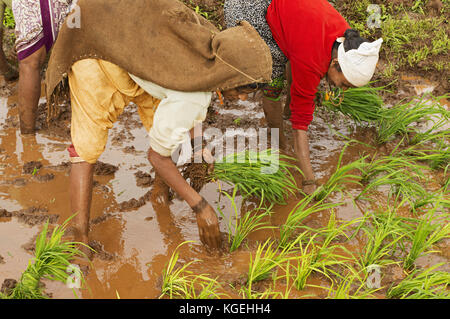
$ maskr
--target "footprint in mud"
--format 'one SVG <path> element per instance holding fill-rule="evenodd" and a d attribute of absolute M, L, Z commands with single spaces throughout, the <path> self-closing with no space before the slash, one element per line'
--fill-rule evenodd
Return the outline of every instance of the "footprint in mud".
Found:
<path fill-rule="evenodd" d="M 15 178 L 17 179 L 6 181 L 4 181 L 0 184 L 7 185 L 12 185 L 18 187 L 23 187 L 27 184 L 27 180 L 24 178 Z"/>
<path fill-rule="evenodd" d="M 40 169 L 43 167 L 42 163 L 37 161 L 32 161 L 24 164 L 23 169 L 23 173 L 26 174 L 34 174 Z"/>
<path fill-rule="evenodd" d="M 139 171 L 135 173 L 136 181 L 137 186 L 140 187 L 146 188 L 151 186 L 153 182 L 153 179 L 151 175 L 143 172 L 141 171 Z"/>
<path fill-rule="evenodd" d="M 5 279 L 1 286 L 0 292 L 6 295 L 9 295 L 15 287 L 16 286 L 18 282 L 14 279 Z"/>
<path fill-rule="evenodd" d="M 110 261 L 114 260 L 117 256 L 118 255 L 105 251 L 104 246 L 100 243 L 97 241 L 93 240 L 89 242 L 89 246 L 93 249 L 95 250 L 94 257 L 98 257 L 100 259 L 104 261 Z"/>
<path fill-rule="evenodd" d="M 35 175 L 34 174 L 33 179 L 39 182 L 48 182 L 54 179 L 55 177 L 55 175 L 51 173 L 47 173 L 49 174 L 39 175 Z"/>
<path fill-rule="evenodd" d="M 99 162 L 96 163 L 94 171 L 94 175 L 101 176 L 105 176 L 114 174 L 119 168 L 117 166 L 110 164 L 104 163 L 99 161 Z"/>

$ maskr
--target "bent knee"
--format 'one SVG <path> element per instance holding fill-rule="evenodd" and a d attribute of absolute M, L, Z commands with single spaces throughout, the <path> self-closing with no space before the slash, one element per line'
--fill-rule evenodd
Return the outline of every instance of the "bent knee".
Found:
<path fill-rule="evenodd" d="M 36 70 L 40 70 L 40 69 L 43 65 L 45 61 L 46 55 L 46 50 L 45 45 L 38 50 L 32 54 L 25 58 L 19 61 L 19 69 Z"/>

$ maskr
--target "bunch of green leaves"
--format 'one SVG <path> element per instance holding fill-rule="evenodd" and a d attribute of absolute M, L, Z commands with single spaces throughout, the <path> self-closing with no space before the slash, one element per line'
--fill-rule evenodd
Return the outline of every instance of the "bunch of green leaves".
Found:
<path fill-rule="evenodd" d="M 448 120 L 450 113 L 437 101 L 443 98 L 439 96 L 430 102 L 423 95 L 418 101 L 414 100 L 405 103 L 401 103 L 383 111 L 378 126 L 377 142 L 380 144 L 390 141 L 394 136 L 400 134 L 405 136 L 409 133 L 417 133 L 415 128 L 411 124 L 421 121 L 439 121 L 435 118 L 444 118 Z"/>
<path fill-rule="evenodd" d="M 391 258 L 397 247 L 403 246 L 403 241 L 406 234 L 402 218 L 397 217 L 394 211 L 391 209 L 386 212 L 377 214 L 372 213 L 365 224 L 361 228 L 367 237 L 367 241 L 359 258 L 359 262 L 362 268 L 365 269 L 372 265 L 377 265 L 381 266 L 394 263 L 394 260 Z"/>
<path fill-rule="evenodd" d="M 418 220 L 416 222 L 409 236 L 412 242 L 412 244 L 408 254 L 405 259 L 403 265 L 404 269 L 409 270 L 414 266 L 414 262 L 422 255 L 431 253 L 436 251 L 430 249 L 439 241 L 450 238 L 450 231 L 449 214 L 445 214 L 442 216 L 435 214 L 439 204 L 425 214 Z"/>
<path fill-rule="evenodd" d="M 296 230 L 298 230 L 303 227 L 302 223 L 305 218 L 313 214 L 328 210 L 341 205 L 341 203 L 324 203 L 323 199 L 317 202 L 314 202 L 314 194 L 306 196 L 296 204 L 289 214 L 285 222 L 280 228 L 280 234 L 279 247 L 284 248 L 288 246 L 292 237 Z"/>
<path fill-rule="evenodd" d="M 254 196 L 266 199 L 269 203 L 280 204 L 286 204 L 285 199 L 290 195 L 295 194 L 299 190 L 294 177 L 290 170 L 301 172 L 296 165 L 291 163 L 296 160 L 279 153 L 279 151 L 269 149 L 261 152 L 250 151 L 246 151 L 239 153 L 234 153 L 227 156 L 220 161 L 216 162 L 212 178 L 216 180 L 220 180 L 236 186 L 243 197 Z"/>
<path fill-rule="evenodd" d="M 326 198 L 333 192 L 343 190 L 344 184 L 349 183 L 353 184 L 360 185 L 361 176 L 353 174 L 356 172 L 360 171 L 363 166 L 365 165 L 365 161 L 368 156 L 367 155 L 359 158 L 355 161 L 342 166 L 342 160 L 346 150 L 350 144 L 355 141 L 349 141 L 344 147 L 339 157 L 336 170 L 330 177 L 326 183 L 317 188 L 314 194 L 314 198 L 318 201 L 324 200 Z"/>
<path fill-rule="evenodd" d="M 262 221 L 266 218 L 270 216 L 272 207 L 273 205 L 268 208 L 263 207 L 264 197 L 261 198 L 259 206 L 249 211 L 245 212 L 243 216 L 239 218 L 239 210 L 236 203 L 237 187 L 235 186 L 231 195 L 224 191 L 221 192 L 230 200 L 234 214 L 235 225 L 233 222 L 233 218 L 230 216 L 227 223 L 228 231 L 228 241 L 230 244 L 230 253 L 238 249 L 249 234 L 255 231 L 264 229 L 271 228 L 268 222 Z M 219 205 L 217 208 L 220 214 L 225 218 L 226 217 Z"/>
<path fill-rule="evenodd" d="M 448 286 L 450 282 L 450 273 L 443 271 L 434 271 L 445 264 L 441 263 L 424 270 L 420 269 L 417 269 L 399 283 L 398 285 L 390 287 L 386 295 L 389 298 L 412 299 L 450 299 L 450 294 L 448 290 Z"/>
<path fill-rule="evenodd" d="M 186 241 L 177 246 L 162 274 L 162 293 L 159 298 L 160 299 L 166 295 L 171 299 L 175 298 L 184 299 L 219 299 L 224 295 L 218 291 L 221 287 L 217 280 L 209 277 L 207 274 L 196 275 L 188 269 L 193 263 L 199 262 L 199 260 L 194 260 L 187 263 L 182 266 L 177 266 L 179 255 L 179 250 L 181 246 L 191 243 L 193 241 Z"/>
<path fill-rule="evenodd" d="M 326 92 L 322 104 L 329 110 L 335 112 L 339 112 L 351 118 L 358 123 L 367 122 L 371 123 L 380 120 L 383 110 L 383 100 L 379 92 L 386 92 L 385 87 L 375 87 L 366 86 L 358 88 L 351 88 L 344 91 L 338 88 L 330 93 Z"/>
<path fill-rule="evenodd" d="M 79 257 L 87 258 L 85 254 L 79 250 L 80 244 L 89 247 L 82 243 L 76 242 L 65 242 L 62 239 L 70 218 L 61 225 L 54 228 L 49 238 L 47 239 L 49 222 L 45 223 L 42 230 L 36 240 L 34 257 L 30 260 L 27 268 L 23 273 L 19 282 L 7 298 L 16 299 L 46 299 L 47 297 L 43 293 L 40 283 L 42 279 L 48 279 L 54 281 L 58 281 L 67 284 L 70 275 L 67 271 L 74 258 Z M 79 273 L 81 283 L 85 283 L 82 272 Z"/>

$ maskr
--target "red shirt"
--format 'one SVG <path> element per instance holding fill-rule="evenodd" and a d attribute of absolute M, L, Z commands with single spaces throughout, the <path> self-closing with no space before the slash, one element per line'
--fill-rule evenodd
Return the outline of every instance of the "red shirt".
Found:
<path fill-rule="evenodd" d="M 276 42 L 291 63 L 293 81 L 291 89 L 291 121 L 294 129 L 307 130 L 312 120 L 315 107 L 314 100 L 321 78 L 326 75 L 331 61 L 331 50 L 336 39 L 343 36 L 346 30 L 350 27 L 343 17 L 339 14 L 327 0 L 273 0 L 268 9 L 266 18 Z"/>

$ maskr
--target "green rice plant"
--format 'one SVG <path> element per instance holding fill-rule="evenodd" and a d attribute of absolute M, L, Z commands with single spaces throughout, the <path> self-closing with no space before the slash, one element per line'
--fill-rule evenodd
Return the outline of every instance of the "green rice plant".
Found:
<path fill-rule="evenodd" d="M 320 286 L 314 285 L 309 285 L 309 286 L 323 289 L 328 290 L 328 294 L 327 299 L 363 299 L 374 298 L 373 293 L 383 288 L 380 287 L 378 288 L 368 288 L 367 283 L 368 278 L 368 274 L 366 273 L 361 274 L 349 265 L 345 265 L 347 270 L 347 271 L 341 274 L 337 273 L 336 275 L 337 279 L 331 280 L 331 287 Z"/>
<path fill-rule="evenodd" d="M 449 165 L 450 161 L 450 151 L 449 147 L 450 137 L 450 130 L 448 129 L 436 131 L 448 122 L 448 120 L 443 119 L 426 132 L 416 134 L 411 141 L 412 146 L 411 146 L 401 152 L 417 161 L 427 162 L 431 168 L 435 170 L 439 169 L 443 169 Z"/>
<path fill-rule="evenodd" d="M 413 178 L 416 177 L 407 168 L 396 170 L 384 175 L 377 177 L 368 184 L 363 189 L 355 199 L 368 199 L 365 195 L 377 189 L 382 186 L 390 185 L 389 195 L 391 198 L 393 194 L 396 198 L 405 199 L 413 205 L 418 202 L 428 197 L 428 191 L 418 182 Z"/>
<path fill-rule="evenodd" d="M 239 218 L 239 212 L 235 200 L 238 189 L 235 185 L 232 196 L 225 192 L 221 192 L 229 199 L 231 203 L 234 214 L 234 217 L 236 221 L 233 226 L 232 218 L 230 218 L 227 224 L 228 230 L 228 241 L 230 244 L 230 253 L 238 249 L 249 234 L 255 231 L 265 229 L 272 228 L 268 222 L 264 222 L 263 219 L 270 216 L 272 206 L 268 208 L 263 207 L 264 198 L 262 196 L 258 207 L 246 212 L 243 216 Z M 225 215 L 219 205 L 217 208 L 220 214 L 225 218 Z"/>
<path fill-rule="evenodd" d="M 380 120 L 383 109 L 383 100 L 379 94 L 386 91 L 385 87 L 374 87 L 364 86 L 366 87 L 354 88 L 350 88 L 345 91 L 338 89 L 330 93 L 326 92 L 322 104 L 328 109 L 334 112 L 340 112 L 345 115 L 348 116 L 358 123 L 365 122 L 375 122 Z"/>
<path fill-rule="evenodd" d="M 354 171 L 359 171 L 364 164 L 365 166 L 365 161 L 368 156 L 361 157 L 357 160 L 348 164 L 341 166 L 343 157 L 347 148 L 353 143 L 358 141 L 351 140 L 345 144 L 339 156 L 336 170 L 330 177 L 326 183 L 317 188 L 313 194 L 315 199 L 318 201 L 324 200 L 327 197 L 333 192 L 342 190 L 345 183 L 350 183 L 360 185 L 360 181 L 361 177 L 357 175 L 350 173 Z"/>
<path fill-rule="evenodd" d="M 252 287 L 253 283 L 269 278 L 269 277 L 277 267 L 284 268 L 282 265 L 292 258 L 289 254 L 297 243 L 297 241 L 294 242 L 280 251 L 274 246 L 274 241 L 269 238 L 262 245 L 260 244 L 254 256 L 250 255 L 249 269 L 246 286 L 242 289 L 247 298 L 251 298 L 254 294 Z"/>
<path fill-rule="evenodd" d="M 381 214 L 376 214 L 372 213 L 367 222 L 361 228 L 368 238 L 363 251 L 359 257 L 359 262 L 362 268 L 365 269 L 372 265 L 377 265 L 381 266 L 394 263 L 394 261 L 389 258 L 406 235 L 404 231 L 404 224 L 402 219 L 397 217 L 394 211 L 390 210 Z M 369 221 L 372 225 L 367 225 Z"/>
<path fill-rule="evenodd" d="M 388 298 L 413 299 L 450 299 L 450 294 L 448 288 L 450 281 L 450 273 L 443 271 L 434 271 L 439 267 L 443 266 L 444 262 L 433 266 L 425 270 L 417 269 L 395 286 L 391 286 L 388 290 L 386 296 Z"/>
<path fill-rule="evenodd" d="M 260 198 L 264 197 L 269 203 L 280 204 L 286 204 L 285 199 L 290 195 L 296 194 L 299 190 L 294 177 L 290 170 L 301 172 L 296 165 L 292 164 L 295 159 L 281 154 L 277 151 L 269 149 L 261 152 L 247 151 L 228 155 L 220 161 L 216 162 L 214 170 L 212 174 L 212 179 L 217 180 L 221 180 L 229 184 L 233 184 L 238 187 L 239 193 L 245 197 L 254 195 Z"/>
<path fill-rule="evenodd" d="M 44 295 L 40 283 L 42 279 L 48 279 L 54 281 L 58 281 L 66 284 L 70 278 L 69 277 L 68 268 L 75 257 L 81 257 L 86 258 L 86 255 L 77 248 L 81 245 L 88 247 L 87 245 L 77 242 L 64 242 L 62 238 L 69 222 L 73 216 L 60 225 L 54 228 L 49 238 L 46 237 L 49 233 L 49 222 L 47 221 L 44 225 L 36 240 L 34 257 L 30 260 L 27 268 L 23 273 L 18 283 L 9 296 L 4 296 L 9 299 L 44 299 L 49 298 Z M 80 271 L 79 275 L 81 284 L 85 283 L 83 275 Z"/>
<path fill-rule="evenodd" d="M 295 207 L 291 211 L 288 216 L 285 222 L 280 228 L 280 232 L 279 247 L 284 248 L 288 246 L 291 238 L 295 231 L 303 227 L 301 224 L 304 219 L 312 214 L 328 210 L 341 205 L 341 203 L 324 203 L 323 200 L 314 203 L 314 194 L 305 197 L 297 203 Z"/>
<path fill-rule="evenodd" d="M 410 237 L 412 241 L 412 245 L 410 250 L 404 261 L 403 265 L 404 269 L 409 270 L 413 267 L 415 261 L 422 255 L 431 253 L 436 251 L 429 250 L 433 245 L 442 240 L 450 237 L 450 223 L 448 223 L 448 213 L 446 219 L 444 218 L 444 225 L 436 221 L 441 220 L 441 216 L 436 215 L 436 207 L 428 212 L 418 221 L 416 226 Z"/>
<path fill-rule="evenodd" d="M 180 267 L 177 267 L 177 263 L 179 258 L 179 248 L 184 245 L 193 242 L 190 241 L 179 244 L 173 253 L 166 267 L 163 271 L 162 280 L 162 293 L 159 298 L 160 299 L 165 296 L 167 296 L 171 299 L 175 298 L 186 299 L 219 299 L 223 294 L 218 292 L 220 285 L 217 280 L 209 277 L 206 274 L 196 275 L 188 269 L 193 263 L 199 262 L 199 260 L 194 260 L 187 263 Z"/>
<path fill-rule="evenodd" d="M 436 116 L 442 116 L 448 119 L 448 111 L 436 101 L 443 98 L 441 97 L 436 97 L 431 105 L 423 95 L 418 101 L 414 100 L 405 103 L 399 104 L 389 109 L 385 109 L 382 113 L 382 116 L 379 122 L 378 127 L 377 142 L 380 144 L 387 142 L 397 134 L 401 134 L 405 135 L 408 133 L 414 133 L 415 129 L 410 125 L 416 122 L 423 121 L 434 121 Z"/>

